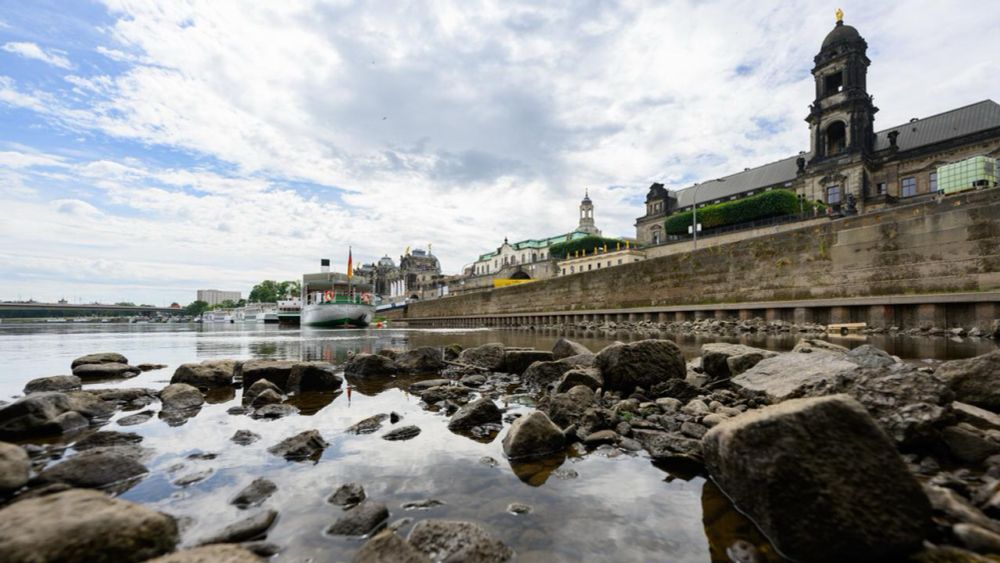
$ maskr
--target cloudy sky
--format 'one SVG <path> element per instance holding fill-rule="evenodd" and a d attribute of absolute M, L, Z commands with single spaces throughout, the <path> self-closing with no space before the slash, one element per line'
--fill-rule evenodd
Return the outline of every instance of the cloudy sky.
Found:
<path fill-rule="evenodd" d="M 675 189 L 795 154 L 809 145 L 805 116 L 814 91 L 809 71 L 838 3 L 801 1 L 631 2 L 317 1 L 42 1 L 0 0 L 0 299 L 19 298 L 188 303 L 198 287 L 247 290 L 256 280 L 296 278 L 327 256 L 343 269 L 350 244 L 357 263 L 431 244 L 450 274 L 502 241 L 558 234 L 575 227 L 578 202 L 589 188 L 599 225 L 607 234 L 632 236 L 648 183 L 660 180 Z M 869 88 L 879 108 L 878 129 L 999 95 L 1000 43 L 994 40 L 999 2 L 848 2 L 839 4 L 869 42 Z"/>

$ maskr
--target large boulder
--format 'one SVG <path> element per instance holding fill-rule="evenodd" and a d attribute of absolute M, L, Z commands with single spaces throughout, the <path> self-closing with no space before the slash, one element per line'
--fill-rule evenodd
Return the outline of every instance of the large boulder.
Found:
<path fill-rule="evenodd" d="M 84 428 L 89 425 L 88 418 L 76 411 L 77 401 L 66 394 L 57 392 L 41 392 L 29 395 L 0 408 L 0 439 L 21 439 L 34 436 L 56 435 Z"/>
<path fill-rule="evenodd" d="M 241 546 L 232 544 L 213 544 L 174 552 L 149 561 L 148 563 L 261 563 L 266 560 Z"/>
<path fill-rule="evenodd" d="M 553 354 L 547 351 L 531 350 L 505 350 L 504 362 L 501 371 L 514 374 L 521 375 L 527 370 L 529 366 L 538 361 L 549 361 L 553 360 Z"/>
<path fill-rule="evenodd" d="M 582 354 L 591 354 L 592 352 L 583 345 L 574 341 L 560 337 L 553 346 L 552 355 L 554 360 L 557 360 Z"/>
<path fill-rule="evenodd" d="M 949 361 L 939 366 L 935 374 L 946 380 L 955 394 L 956 400 L 1000 413 L 1000 349 L 986 354 L 966 359 Z"/>
<path fill-rule="evenodd" d="M 71 369 L 75 369 L 79 366 L 87 364 L 116 363 L 123 364 L 128 364 L 128 359 L 124 356 L 122 354 L 110 352 L 104 352 L 85 355 L 74 359 L 71 364 Z"/>
<path fill-rule="evenodd" d="M 595 391 L 603 386 L 603 379 L 598 369 L 594 368 L 574 368 L 564 373 L 556 385 L 555 391 L 559 393 L 563 393 L 578 385 L 583 385 Z"/>
<path fill-rule="evenodd" d="M 94 364 L 83 364 L 73 368 L 73 374 L 83 380 L 99 380 L 119 378 L 127 378 L 136 376 L 140 374 L 141 370 L 137 367 L 122 363 L 96 363 Z"/>
<path fill-rule="evenodd" d="M 29 394 L 39 392 L 55 391 L 60 392 L 78 391 L 82 388 L 82 383 L 79 377 L 72 375 L 60 375 L 56 376 L 43 377 L 30 380 L 24 387 L 24 393 Z"/>
<path fill-rule="evenodd" d="M 283 457 L 289 460 L 298 461 L 309 459 L 317 461 L 325 448 L 329 445 L 317 430 L 308 430 L 292 436 L 273 446 L 268 449 L 271 454 Z"/>
<path fill-rule="evenodd" d="M 541 389 L 545 389 L 559 381 L 567 371 L 574 369 L 574 366 L 564 360 L 557 361 L 537 361 L 533 363 L 523 372 L 522 379 L 529 386 Z"/>
<path fill-rule="evenodd" d="M 100 448 L 82 452 L 42 471 L 39 475 L 41 481 L 64 483 L 75 487 L 92 488 L 106 488 L 110 490 L 119 491 L 129 488 L 135 479 L 147 473 L 147 468 L 133 456 L 119 451 L 114 448 Z"/>
<path fill-rule="evenodd" d="M 170 381 L 172 383 L 184 383 L 202 389 L 207 389 L 232 386 L 237 362 L 224 360 L 209 360 L 201 363 L 188 363 L 178 366 Z"/>
<path fill-rule="evenodd" d="M 794 351 L 762 360 L 749 370 L 732 378 L 732 383 L 739 388 L 763 393 L 773 402 L 801 396 L 806 388 L 837 379 L 841 374 L 859 369 L 858 365 L 845 359 L 842 353 L 836 354 L 819 351 L 801 352 Z"/>
<path fill-rule="evenodd" d="M 729 419 L 712 428 L 703 439 L 705 463 L 710 475 L 741 511 L 749 516 L 783 554 L 794 560 L 827 561 L 870 561 L 893 560 L 919 549 L 930 521 L 931 507 L 919 484 L 908 470 L 891 441 L 858 402 L 843 394 L 829 397 L 790 400 Z"/>
<path fill-rule="evenodd" d="M 607 389 L 630 393 L 638 386 L 649 389 L 658 383 L 673 378 L 686 378 L 686 368 L 683 356 L 679 348 L 673 341 L 650 339 L 625 344 L 617 343 L 604 348 L 596 357 L 596 364 L 602 374 Z"/>
<path fill-rule="evenodd" d="M 465 364 L 480 367 L 492 371 L 499 371 L 503 368 L 506 352 L 503 344 L 497 343 L 491 343 L 463 350 L 459 356 L 459 362 Z"/>
<path fill-rule="evenodd" d="M 584 385 L 578 385 L 563 393 L 554 393 L 548 397 L 546 411 L 551 421 L 560 427 L 565 428 L 578 421 L 585 411 L 594 404 L 595 395 L 592 389 Z"/>
<path fill-rule="evenodd" d="M 845 354 L 845 359 L 854 363 L 864 368 L 875 368 L 891 366 L 897 362 L 893 357 L 883 350 L 877 348 L 868 344 L 864 344 L 853 349 Z"/>
<path fill-rule="evenodd" d="M 0 552 L 7 563 L 33 563 L 47 561 L 101 563 L 133 562 L 142 561 L 173 550 L 178 541 L 178 530 L 175 520 L 171 517 L 134 503 L 114 498 L 95 490 L 73 489 L 13 503 L 0 511 Z"/>
<path fill-rule="evenodd" d="M 31 467 L 29 457 L 24 449 L 16 445 L 0 441 L 0 497 L 20 488 L 28 482 Z"/>
<path fill-rule="evenodd" d="M 173 383 L 161 390 L 159 394 L 164 410 L 183 410 L 194 409 L 201 406 L 204 402 L 204 396 L 196 387 L 183 383 Z"/>
<path fill-rule="evenodd" d="M 332 535 L 353 536 L 363 536 L 377 530 L 384 525 L 389 516 L 389 511 L 384 504 L 369 500 L 365 500 L 347 511 L 327 529 L 327 533 Z"/>
<path fill-rule="evenodd" d="M 453 415 L 448 424 L 449 430 L 456 431 L 466 431 L 478 426 L 486 424 L 501 424 L 502 420 L 502 415 L 500 410 L 491 399 L 485 397 L 469 403 L 461 408 Z"/>
<path fill-rule="evenodd" d="M 283 390 L 288 390 L 288 381 L 292 371 L 293 365 L 297 362 L 282 360 L 252 360 L 243 363 L 240 369 L 243 380 L 243 386 L 244 390 L 248 389 L 252 384 L 261 379 L 266 379 L 276 385 Z"/>
<path fill-rule="evenodd" d="M 565 440 L 562 430 L 548 418 L 545 413 L 536 410 L 515 420 L 502 441 L 503 450 L 506 456 L 513 460 L 536 458 L 560 453 L 565 445 Z"/>
<path fill-rule="evenodd" d="M 416 374 L 424 374 L 435 373 L 441 370 L 446 366 L 441 348 L 426 346 L 412 349 L 400 354 L 395 361 L 400 370 L 404 372 Z"/>
<path fill-rule="evenodd" d="M 224 528 L 201 540 L 201 545 L 233 543 L 261 539 L 265 536 L 278 517 L 278 512 L 272 509 L 267 509 L 228 525 Z"/>
<path fill-rule="evenodd" d="M 702 368 L 707 375 L 713 379 L 723 379 L 738 375 L 751 368 L 764 359 L 779 355 L 775 352 L 738 344 L 722 343 L 708 343 L 701 346 Z"/>
<path fill-rule="evenodd" d="M 383 355 L 377 354 L 358 353 L 349 359 L 344 366 L 344 372 L 346 376 L 351 377 L 365 378 L 370 377 L 383 377 L 395 375 L 400 369 L 393 360 Z"/>
<path fill-rule="evenodd" d="M 287 383 L 286 392 L 297 393 L 315 391 L 335 391 L 340 390 L 344 379 L 338 374 L 335 366 L 328 362 L 312 361 L 310 362 L 298 362 L 293 365 Z"/>
<path fill-rule="evenodd" d="M 430 559 L 406 541 L 401 538 L 392 530 L 383 530 L 367 541 L 355 555 L 351 562 L 359 563 L 431 563 Z"/>
<path fill-rule="evenodd" d="M 513 551 L 490 534 L 478 524 L 469 522 L 426 519 L 418 522 L 411 531 L 408 537 L 408 542 L 419 551 L 434 561 L 463 561 L 471 563 L 504 562 L 513 558 Z"/>

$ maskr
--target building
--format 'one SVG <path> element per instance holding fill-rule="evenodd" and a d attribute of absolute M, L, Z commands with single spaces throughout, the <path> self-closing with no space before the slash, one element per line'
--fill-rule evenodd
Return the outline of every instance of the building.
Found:
<path fill-rule="evenodd" d="M 355 268 L 354 274 L 372 285 L 376 294 L 384 300 L 390 300 L 408 298 L 421 298 L 425 292 L 434 293 L 443 282 L 440 263 L 437 257 L 432 254 L 430 244 L 427 250 L 417 249 L 410 251 L 409 246 L 400 258 L 398 266 L 388 255 L 384 256 L 375 263 L 367 264 Z"/>
<path fill-rule="evenodd" d="M 236 302 L 242 299 L 241 292 L 237 291 L 227 291 L 212 289 L 206 289 L 202 290 L 197 290 L 197 300 L 206 302 L 208 305 L 213 306 L 218 305 L 227 300 Z"/>
<path fill-rule="evenodd" d="M 736 199 L 773 189 L 787 189 L 796 192 L 803 200 L 823 202 L 836 214 L 848 214 L 906 203 L 911 199 L 963 190 L 996 186 L 1000 151 L 1000 106 L 991 99 L 876 131 L 875 114 L 879 111 L 867 89 L 868 58 L 866 41 L 854 27 L 844 24 L 840 13 L 835 26 L 824 39 L 811 71 L 815 81 L 815 98 L 805 119 L 810 130 L 810 149 L 775 162 L 702 183 L 674 192 L 655 182 L 647 193 L 645 214 L 636 221 L 636 236 L 641 244 L 657 244 L 666 240 L 663 229 L 665 217 L 675 212 Z M 947 173 L 948 183 L 945 190 L 941 180 Z"/>
<path fill-rule="evenodd" d="M 595 252 L 575 257 L 570 257 L 558 262 L 560 276 L 570 275 L 587 271 L 604 269 L 622 265 L 627 263 L 638 262 L 647 258 L 644 251 L 634 247 L 620 247 L 616 249 L 610 249 L 606 251 L 599 249 Z"/>

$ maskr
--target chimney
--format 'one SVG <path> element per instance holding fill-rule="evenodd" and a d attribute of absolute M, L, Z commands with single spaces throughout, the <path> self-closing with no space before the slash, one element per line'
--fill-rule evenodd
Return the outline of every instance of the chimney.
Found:
<path fill-rule="evenodd" d="M 321 259 L 321 272 L 324 273 L 328 273 L 330 269 L 330 260 L 328 259 Z"/>

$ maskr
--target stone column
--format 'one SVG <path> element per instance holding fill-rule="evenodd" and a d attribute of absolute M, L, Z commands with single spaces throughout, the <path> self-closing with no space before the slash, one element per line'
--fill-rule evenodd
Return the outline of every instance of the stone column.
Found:
<path fill-rule="evenodd" d="M 704 319 L 708 316 L 706 312 L 702 310 L 698 310 L 694 312 L 694 319 L 697 320 L 702 320 Z"/>
<path fill-rule="evenodd" d="M 920 328 L 929 327 L 946 328 L 947 323 L 945 306 L 936 304 L 922 304 L 917 307 L 917 322 Z"/>
<path fill-rule="evenodd" d="M 686 319 L 686 313 L 683 311 L 676 311 L 674 314 L 674 321 L 677 322 L 684 322 Z"/>
<path fill-rule="evenodd" d="M 714 313 L 714 318 L 718 320 L 724 320 L 729 316 L 729 312 L 725 310 L 715 310 Z"/>
<path fill-rule="evenodd" d="M 795 324 L 802 325 L 813 322 L 813 318 L 814 318 L 812 309 L 807 307 L 796 307 L 793 311 L 793 319 Z"/>
<path fill-rule="evenodd" d="M 841 306 L 839 307 L 832 307 L 830 313 L 830 324 L 837 324 L 850 322 L 850 315 L 848 307 Z"/>
<path fill-rule="evenodd" d="M 996 303 L 977 303 L 975 307 L 975 326 L 986 333 L 991 330 L 993 321 L 1000 318 L 1000 306 Z"/>
<path fill-rule="evenodd" d="M 870 328 L 889 328 L 893 323 L 893 309 L 891 305 L 874 305 L 868 307 L 867 314 L 867 323 Z"/>
<path fill-rule="evenodd" d="M 776 308 L 767 308 L 765 311 L 765 317 L 768 322 L 772 322 L 775 321 L 780 320 L 781 317 L 780 310 Z"/>
<path fill-rule="evenodd" d="M 669 322 L 669 313 L 664 312 L 661 312 L 657 313 L 657 322 L 661 323 L 665 323 Z"/>

